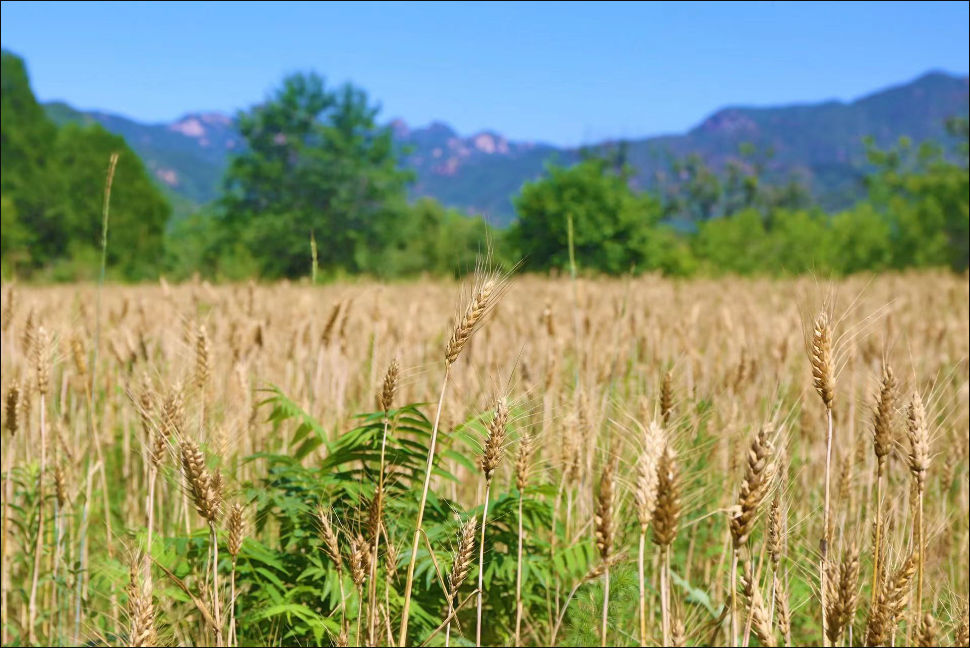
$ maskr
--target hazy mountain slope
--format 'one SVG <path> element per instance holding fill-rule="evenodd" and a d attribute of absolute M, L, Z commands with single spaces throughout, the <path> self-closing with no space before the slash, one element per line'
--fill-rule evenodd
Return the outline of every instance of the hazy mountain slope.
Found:
<path fill-rule="evenodd" d="M 659 176 L 668 172 L 670 159 L 696 152 L 717 169 L 738 153 L 739 144 L 748 143 L 775 151 L 765 170 L 769 180 L 783 180 L 797 173 L 824 206 L 836 209 L 858 198 L 864 167 L 863 137 L 872 136 L 880 146 L 889 146 L 904 135 L 916 141 L 945 138 L 945 119 L 968 112 L 968 79 L 935 72 L 847 103 L 835 101 L 777 107 L 730 107 L 719 110 L 685 134 L 646 138 L 629 142 L 629 161 L 639 170 L 635 180 L 642 187 L 654 186 Z M 413 195 L 432 196 L 446 204 L 486 215 L 496 224 L 506 224 L 514 217 L 511 199 L 523 182 L 540 176 L 547 161 L 575 162 L 579 152 L 543 144 L 510 141 L 495 132 L 483 132 L 464 138 L 440 121 L 413 130 L 399 120 L 391 122 L 397 141 L 408 149 L 405 161 L 416 173 Z M 216 198 L 229 155 L 242 144 L 229 117 L 216 113 L 193 113 L 169 124 L 142 124 L 126 118 L 100 112 L 81 112 L 61 103 L 49 103 L 45 108 L 55 121 L 94 120 L 126 138 L 132 148 L 140 154 L 158 181 L 191 204 L 202 204 Z"/>

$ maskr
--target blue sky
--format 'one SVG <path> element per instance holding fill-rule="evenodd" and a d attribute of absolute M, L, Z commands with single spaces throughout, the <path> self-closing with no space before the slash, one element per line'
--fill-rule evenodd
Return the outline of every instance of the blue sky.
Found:
<path fill-rule="evenodd" d="M 42 100 L 63 99 L 78 107 L 103 109 L 146 121 L 167 121 L 194 110 L 234 111 L 260 101 L 287 72 L 314 69 L 333 82 L 354 81 L 383 105 L 383 118 L 401 117 L 414 126 L 441 119 L 466 134 L 489 128 L 513 138 L 576 145 L 612 137 L 635 137 L 687 130 L 717 108 L 730 104 L 769 105 L 830 99 L 850 99 L 935 69 L 964 74 L 968 72 L 968 3 L 787 3 L 591 4 L 515 3 L 398 4 L 288 3 L 37 3 L 2 2 L 2 46 L 26 57 L 35 91 Z"/>

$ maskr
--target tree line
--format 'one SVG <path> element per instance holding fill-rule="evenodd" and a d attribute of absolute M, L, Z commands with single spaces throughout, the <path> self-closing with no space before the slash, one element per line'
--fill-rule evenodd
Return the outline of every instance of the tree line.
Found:
<path fill-rule="evenodd" d="M 314 262 L 324 278 L 363 273 L 386 278 L 422 274 L 444 275 L 473 268 L 476 253 L 489 238 L 507 259 L 525 259 L 528 270 L 547 271 L 568 266 L 570 247 L 581 270 L 611 274 L 657 271 L 672 275 L 794 273 L 817 271 L 836 274 L 932 266 L 966 269 L 968 262 L 967 117 L 955 119 L 949 124 L 957 149 L 904 141 L 888 152 L 869 147 L 870 172 L 866 177 L 867 198 L 846 211 L 830 215 L 816 205 L 799 177 L 774 185 L 762 180 L 771 153 L 742 145 L 735 160 L 716 173 L 698 155 L 671 162 L 671 181 L 649 191 L 635 189 L 623 147 L 587 152 L 579 163 L 567 167 L 550 164 L 542 178 L 525 184 L 513 201 L 519 219 L 506 230 L 491 229 L 483 218 L 466 215 L 427 198 L 408 200 L 412 173 L 401 165 L 402 154 L 366 93 L 349 84 L 332 88 L 317 74 L 289 75 L 266 101 L 236 116 L 245 145 L 226 170 L 221 198 L 190 217 L 172 223 L 169 200 L 125 141 L 97 125 L 55 127 L 33 96 L 22 59 L 4 51 L 2 66 L 2 258 L 4 277 L 15 274 L 44 280 L 92 277 L 98 268 L 104 174 L 110 152 L 121 153 L 111 198 L 108 270 L 116 279 L 141 280 L 165 274 L 179 279 L 196 273 L 216 279 L 307 277 Z"/>

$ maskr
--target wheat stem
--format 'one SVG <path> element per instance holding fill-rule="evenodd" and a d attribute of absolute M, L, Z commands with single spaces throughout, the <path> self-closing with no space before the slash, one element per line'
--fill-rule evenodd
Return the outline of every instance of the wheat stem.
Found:
<path fill-rule="evenodd" d="M 230 594 L 229 645 L 234 646 L 238 645 L 238 639 L 235 620 L 236 596 L 236 558 L 232 558 L 232 565 L 230 577 Z"/>
<path fill-rule="evenodd" d="M 827 418 L 826 459 L 825 467 L 824 488 L 823 528 L 820 546 L 820 559 L 819 563 L 820 581 L 820 593 L 825 593 L 826 581 L 825 567 L 827 558 L 830 506 L 830 479 L 833 437 L 833 417 L 832 408 L 826 408 Z M 825 605 L 824 600 L 821 609 L 823 640 L 823 646 L 828 646 Z"/>
<path fill-rule="evenodd" d="M 638 559 L 637 567 L 638 571 L 639 607 L 639 620 L 640 646 L 644 648 L 647 644 L 646 594 L 646 586 L 644 572 L 644 562 L 646 535 L 645 531 L 641 530 L 639 538 Z"/>
<path fill-rule="evenodd" d="M 881 553 L 882 511 L 883 485 L 883 467 L 881 461 L 877 465 L 876 504 L 876 515 L 873 554 L 873 569 L 870 607 L 874 606 L 878 598 L 880 586 Z"/>
<path fill-rule="evenodd" d="M 671 646 L 670 592 L 670 559 L 668 546 L 661 547 L 661 599 L 662 625 L 663 645 L 667 647 Z"/>
<path fill-rule="evenodd" d="M 213 606 L 213 612 L 216 636 L 216 646 L 220 648 L 223 644 L 223 639 L 221 619 L 221 611 L 219 587 L 218 572 L 218 537 L 215 522 L 210 520 L 209 524 L 210 528 L 213 559 L 212 569 L 213 583 L 213 592 L 212 596 Z"/>
<path fill-rule="evenodd" d="M 731 617 L 730 621 L 731 629 L 730 647 L 735 648 L 738 646 L 738 627 L 737 604 L 737 577 L 739 557 L 739 551 L 736 547 L 732 552 L 732 560 L 730 582 L 730 588 Z"/>
<path fill-rule="evenodd" d="M 481 646 L 482 613 L 483 597 L 484 558 L 485 534 L 490 494 L 490 480 L 486 485 L 480 534 L 479 553 L 479 566 L 477 587 L 478 591 L 476 603 L 477 607 L 476 646 Z"/>
<path fill-rule="evenodd" d="M 45 518 L 44 511 L 47 436 L 46 425 L 46 397 L 45 390 L 41 389 L 40 394 L 40 433 L 41 439 L 39 477 L 38 475 L 37 496 L 38 526 L 37 531 L 31 587 L 28 608 L 28 632 L 30 643 L 36 645 L 37 641 L 35 624 L 37 615 L 37 594 L 40 568 L 43 551 Z M 44 362 L 42 356 L 39 362 Z"/>
<path fill-rule="evenodd" d="M 521 625 L 523 609 L 522 592 L 522 577 L 523 543 L 524 536 L 523 525 L 523 492 L 519 492 L 517 531 L 517 554 L 516 577 L 516 604 L 515 627 L 514 645 L 518 646 L 521 645 Z"/>
<path fill-rule="evenodd" d="M 406 646 L 412 587 L 420 537 L 431 477 L 436 443 L 442 408 L 448 382 L 451 364 L 446 362 L 445 370 L 430 441 L 425 475 L 422 492 L 415 523 L 415 530 L 403 598 L 403 605 L 398 646 Z"/>
<path fill-rule="evenodd" d="M 608 611 L 610 591 L 610 570 L 608 564 L 604 573 L 604 595 L 602 611 L 601 636 L 601 646 L 607 646 L 608 618 Z"/>
<path fill-rule="evenodd" d="M 374 533 L 371 565 L 370 600 L 368 624 L 368 636 L 372 644 L 376 637 L 376 618 L 374 613 L 377 603 L 377 569 L 382 525 L 379 519 Z M 374 496 L 383 499 L 384 495 L 384 477 L 386 448 L 389 424 L 389 420 L 386 410 L 384 419 L 377 491 Z M 378 511 L 382 510 L 384 502 L 380 501 L 374 505 L 378 507 Z"/>

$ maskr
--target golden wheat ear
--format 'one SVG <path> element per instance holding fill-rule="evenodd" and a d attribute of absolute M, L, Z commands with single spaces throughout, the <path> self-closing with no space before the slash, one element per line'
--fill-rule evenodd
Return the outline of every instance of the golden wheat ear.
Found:
<path fill-rule="evenodd" d="M 771 425 L 764 425 L 752 439 L 749 447 L 744 479 L 741 484 L 738 499 L 737 513 L 732 517 L 730 524 L 733 541 L 736 551 L 746 544 L 753 527 L 756 516 L 769 490 L 773 475 L 772 460 L 774 452 L 774 446 L 770 438 L 774 430 Z"/>
<path fill-rule="evenodd" d="M 832 410 L 835 394 L 835 378 L 832 353 L 832 333 L 828 313 L 823 310 L 818 315 L 814 321 L 811 343 L 810 358 L 812 368 L 813 384 L 827 410 Z"/>
<path fill-rule="evenodd" d="M 602 561 L 607 562 L 611 557 L 613 553 L 615 530 L 614 512 L 616 472 L 618 461 L 617 455 L 611 453 L 601 473 L 597 495 L 594 517 L 594 524 L 596 544 Z"/>
<path fill-rule="evenodd" d="M 462 526 L 459 533 L 459 541 L 455 553 L 451 571 L 449 575 L 449 597 L 453 603 L 458 591 L 468 576 L 472 564 L 474 548 L 474 542 L 477 525 L 477 520 L 475 516 L 470 516 Z"/>
<path fill-rule="evenodd" d="M 219 501 L 218 484 L 214 482 L 213 477 L 206 466 L 204 454 L 196 443 L 189 439 L 183 439 L 180 445 L 180 450 L 182 465 L 182 471 L 194 501 L 197 512 L 209 523 L 214 523 L 218 517 Z"/>
<path fill-rule="evenodd" d="M 400 379 L 400 366 L 396 358 L 391 361 L 386 372 L 382 385 L 380 397 L 380 405 L 385 415 L 392 409 L 393 405 L 394 396 L 397 390 Z"/>

